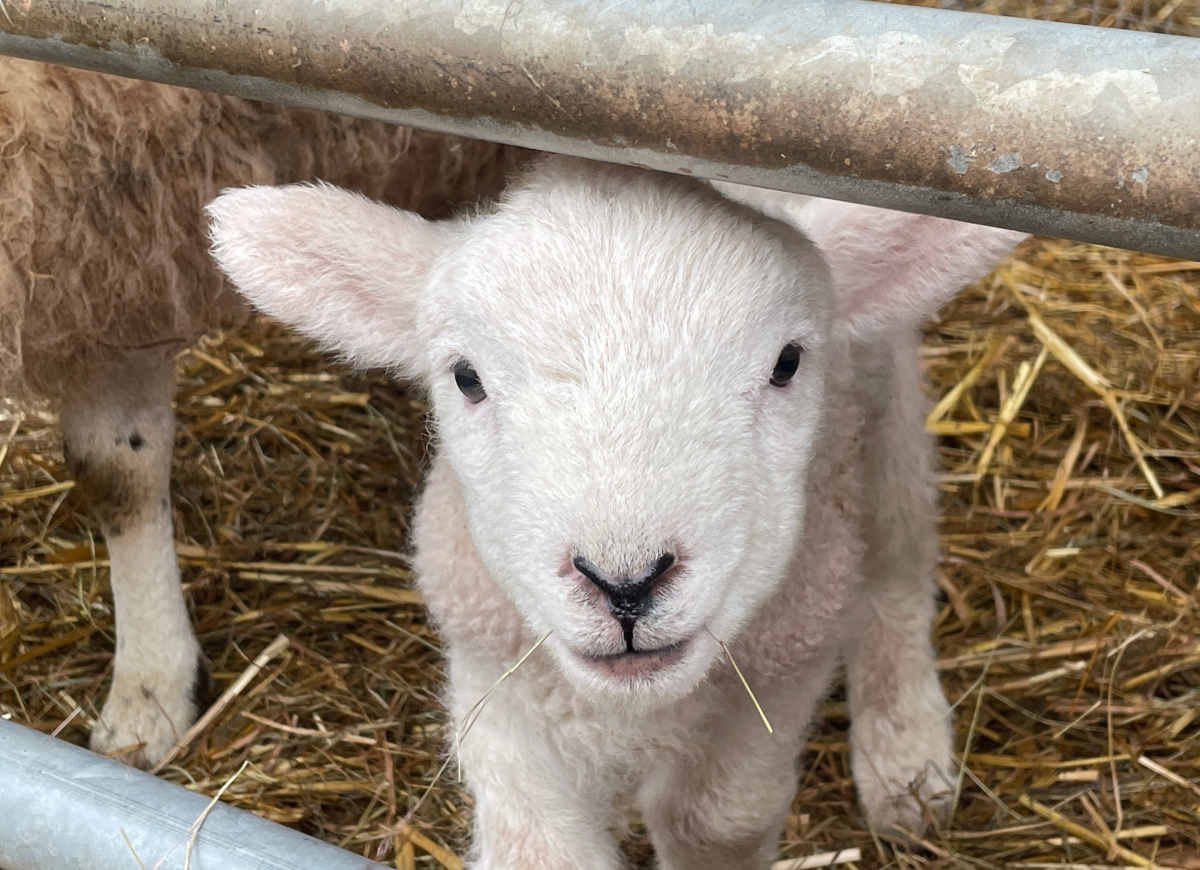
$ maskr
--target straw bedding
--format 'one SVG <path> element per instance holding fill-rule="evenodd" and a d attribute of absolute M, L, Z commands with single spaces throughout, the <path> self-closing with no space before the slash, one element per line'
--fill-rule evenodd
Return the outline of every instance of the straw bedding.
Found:
<path fill-rule="evenodd" d="M 856 868 L 1127 866 L 1200 867 L 1200 626 L 1196 615 L 1200 544 L 1200 265 L 1053 240 L 1030 240 L 992 276 L 962 294 L 927 331 L 922 356 L 934 398 L 948 397 L 928 424 L 940 434 L 943 559 L 937 575 L 943 598 L 936 626 L 940 673 L 955 708 L 959 753 L 967 762 L 953 818 L 917 845 L 891 844 L 864 827 L 849 775 L 845 707 L 835 689 L 812 736 L 780 859 L 859 849 Z M 226 800 L 399 868 L 460 867 L 470 823 L 470 802 L 450 768 L 409 819 L 439 769 L 447 726 L 437 699 L 444 676 L 438 638 L 426 623 L 403 553 L 411 502 L 425 465 L 426 425 L 421 397 L 376 375 L 358 375 L 332 365 L 274 323 L 258 319 L 235 332 L 212 335 L 180 356 L 174 509 L 187 593 L 201 640 L 221 686 L 229 686 L 280 633 L 289 641 L 160 775 L 211 795 L 248 760 Z M 104 695 L 113 641 L 104 552 L 70 483 L 49 415 L 0 411 L 0 714 L 81 744 Z M 650 866 L 648 839 L 634 818 L 626 842 L 634 866 Z"/>

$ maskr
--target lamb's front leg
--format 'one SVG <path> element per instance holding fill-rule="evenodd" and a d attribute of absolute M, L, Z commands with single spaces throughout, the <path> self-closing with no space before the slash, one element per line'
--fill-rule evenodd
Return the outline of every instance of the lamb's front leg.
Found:
<path fill-rule="evenodd" d="M 112 686 L 91 738 L 92 749 L 104 753 L 135 747 L 120 759 L 143 766 L 156 763 L 194 720 L 207 677 L 180 588 L 180 575 L 174 548 L 169 489 L 175 423 L 171 408 L 172 367 L 169 352 L 159 348 L 130 352 L 120 364 L 81 380 L 81 389 L 63 403 L 61 419 L 69 468 L 102 528 L 109 556 L 117 635 Z"/>
<path fill-rule="evenodd" d="M 671 755 L 653 771 L 639 794 L 661 870 L 766 870 L 778 852 L 779 838 L 796 790 L 798 761 L 814 707 L 825 691 L 835 664 L 833 652 L 798 666 L 798 677 L 769 686 L 758 686 L 758 696 L 775 730 L 770 735 L 739 684 L 731 686 L 713 706 L 714 716 L 694 737 L 693 750 Z"/>
<path fill-rule="evenodd" d="M 860 799 L 870 821 L 879 829 L 920 832 L 928 820 L 945 814 L 953 788 L 952 734 L 948 706 L 938 678 L 930 636 L 933 607 L 933 573 L 937 552 L 931 449 L 923 424 L 925 401 L 919 389 L 915 341 L 903 340 L 884 354 L 881 365 L 865 375 L 864 396 L 876 402 L 876 415 L 867 428 L 864 448 L 865 536 L 864 585 L 843 651 L 846 660 L 851 729 L 852 768 Z"/>
<path fill-rule="evenodd" d="M 518 675 L 499 688 L 459 746 L 464 775 L 475 802 L 474 870 L 615 870 L 622 865 L 610 825 L 614 822 L 612 786 L 602 778 L 585 773 L 591 759 L 563 754 L 561 739 L 550 733 L 558 724 L 550 721 L 539 694 L 522 685 Z M 465 662 L 451 651 L 452 714 L 458 723 L 503 672 L 495 663 Z"/>
<path fill-rule="evenodd" d="M 921 833 L 929 819 L 941 818 L 948 810 L 953 788 L 952 732 L 947 701 L 940 685 L 929 640 L 930 608 L 916 599 L 931 598 L 929 590 L 904 592 L 902 578 L 897 577 L 892 589 L 878 589 L 870 598 L 871 612 L 856 643 L 848 645 L 847 678 L 851 723 L 850 735 L 852 768 L 861 803 L 876 829 Z"/>

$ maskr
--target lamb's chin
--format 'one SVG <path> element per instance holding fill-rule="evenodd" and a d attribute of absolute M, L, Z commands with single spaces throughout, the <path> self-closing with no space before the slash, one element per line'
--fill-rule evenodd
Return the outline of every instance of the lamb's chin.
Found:
<path fill-rule="evenodd" d="M 597 703 L 616 703 L 630 712 L 654 710 L 690 694 L 703 679 L 711 666 L 711 653 L 696 636 L 668 646 L 649 651 L 603 656 L 581 654 L 568 649 L 556 650 L 556 657 L 567 678 L 580 693 Z"/>

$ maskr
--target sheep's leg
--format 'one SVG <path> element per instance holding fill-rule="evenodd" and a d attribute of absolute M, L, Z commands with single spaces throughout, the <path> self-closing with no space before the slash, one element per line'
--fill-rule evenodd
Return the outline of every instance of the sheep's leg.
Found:
<path fill-rule="evenodd" d="M 521 695 L 516 679 L 506 693 L 497 693 L 461 742 L 459 759 L 475 805 L 475 840 L 472 870 L 617 870 L 622 864 L 611 829 L 614 819 L 612 790 L 581 772 L 575 760 L 565 756 L 549 741 L 537 702 Z M 459 723 L 502 674 L 495 661 L 467 660 L 451 651 L 452 716 Z"/>
<path fill-rule="evenodd" d="M 486 773 L 479 771 L 468 779 L 475 802 L 475 860 L 470 865 L 473 870 L 616 870 L 621 866 L 614 839 L 596 820 L 597 815 L 608 821 L 608 807 L 583 801 L 564 779 L 553 775 L 554 767 L 544 767 L 542 761 L 554 765 L 551 759 L 536 758 L 524 741 L 501 739 L 490 746 L 496 756 L 506 756 L 505 761 L 491 763 Z"/>
<path fill-rule="evenodd" d="M 937 553 L 936 522 L 931 449 L 923 424 L 925 401 L 920 391 L 916 349 L 907 340 L 878 354 L 877 364 L 860 385 L 860 394 L 872 413 L 865 432 L 864 455 L 864 582 L 856 619 L 844 648 L 851 719 L 851 762 L 860 800 L 872 824 L 880 829 L 920 832 L 929 818 L 937 818 L 948 809 L 953 767 L 949 709 L 937 675 L 930 634 L 933 611 L 933 574 Z"/>
<path fill-rule="evenodd" d="M 169 494 L 170 471 L 175 423 L 171 408 L 172 368 L 170 354 L 162 348 L 128 352 L 120 363 L 83 380 L 80 390 L 64 401 L 61 418 L 69 468 L 102 528 L 109 554 L 117 637 L 112 686 L 90 740 L 93 750 L 108 753 L 132 747 L 120 759 L 143 766 L 157 762 L 193 721 L 207 677 L 180 588 L 180 574 L 175 554 Z"/>
<path fill-rule="evenodd" d="M 639 795 L 661 870 L 766 870 L 778 852 L 778 841 L 797 786 L 797 762 L 815 705 L 825 691 L 835 663 L 832 651 L 826 660 L 813 660 L 802 664 L 803 682 L 792 681 L 769 688 L 758 687 L 758 698 L 768 712 L 775 733 L 769 734 L 738 683 L 717 703 L 717 719 L 695 737 L 695 751 L 672 756 L 646 780 Z"/>

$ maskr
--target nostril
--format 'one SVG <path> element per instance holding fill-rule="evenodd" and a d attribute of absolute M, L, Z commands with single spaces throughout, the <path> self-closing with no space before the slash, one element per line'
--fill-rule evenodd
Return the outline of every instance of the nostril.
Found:
<path fill-rule="evenodd" d="M 612 578 L 584 557 L 576 556 L 571 559 L 571 563 L 577 571 L 606 595 L 610 595 L 610 590 L 615 588 L 616 578 Z"/>
<path fill-rule="evenodd" d="M 657 580 L 664 574 L 673 567 L 676 561 L 676 557 L 670 553 L 665 553 L 652 563 L 649 567 L 649 571 L 647 577 L 648 581 L 652 583 Z"/>

